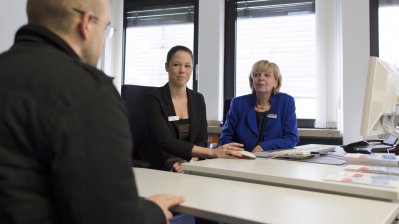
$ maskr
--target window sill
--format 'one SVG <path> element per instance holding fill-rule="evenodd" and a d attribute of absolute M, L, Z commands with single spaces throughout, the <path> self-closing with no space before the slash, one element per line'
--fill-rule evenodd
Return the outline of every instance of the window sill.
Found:
<path fill-rule="evenodd" d="M 342 133 L 339 130 L 335 129 L 327 129 L 307 128 L 298 128 L 299 136 L 302 137 L 314 137 L 333 138 L 340 138 L 342 137 Z M 222 128 L 218 126 L 211 125 L 209 126 L 208 127 L 208 133 L 213 134 L 220 134 Z"/>

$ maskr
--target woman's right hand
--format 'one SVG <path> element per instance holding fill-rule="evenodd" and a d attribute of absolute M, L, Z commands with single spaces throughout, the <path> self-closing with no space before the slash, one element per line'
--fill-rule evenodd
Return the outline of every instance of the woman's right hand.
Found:
<path fill-rule="evenodd" d="M 237 151 L 243 151 L 244 149 L 243 150 L 244 145 L 243 144 L 232 142 L 234 143 L 230 143 L 220 146 L 212 151 L 214 151 L 214 157 L 221 158 L 237 158 L 241 157 L 241 154 Z"/>

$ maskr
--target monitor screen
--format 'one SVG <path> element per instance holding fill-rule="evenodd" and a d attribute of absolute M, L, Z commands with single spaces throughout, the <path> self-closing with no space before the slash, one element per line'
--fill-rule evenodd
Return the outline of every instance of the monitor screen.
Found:
<path fill-rule="evenodd" d="M 369 63 L 368 74 L 364 99 L 361 129 L 361 135 L 366 138 L 378 136 L 394 130 L 393 116 L 387 116 L 390 115 L 395 115 L 395 111 L 397 111 L 398 98 L 399 78 L 399 70 L 393 66 L 376 57 L 370 57 Z M 393 122 L 387 125 L 389 129 L 385 126 L 381 125 L 384 117 Z"/>

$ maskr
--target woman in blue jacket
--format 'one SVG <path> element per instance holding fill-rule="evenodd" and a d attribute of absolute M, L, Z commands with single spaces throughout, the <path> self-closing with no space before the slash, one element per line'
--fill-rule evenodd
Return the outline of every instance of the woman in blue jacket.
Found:
<path fill-rule="evenodd" d="M 294 98 L 287 94 L 279 92 L 282 82 L 281 74 L 278 66 L 274 63 L 264 60 L 260 60 L 253 65 L 249 77 L 250 88 L 252 89 L 252 93 L 247 95 L 236 97 L 232 99 L 230 109 L 227 114 L 226 121 L 222 129 L 220 140 L 221 145 L 232 142 L 238 142 L 244 144 L 245 151 L 256 152 L 271 150 L 275 149 L 292 148 L 297 144 L 299 140 L 296 121 L 295 105 Z"/>

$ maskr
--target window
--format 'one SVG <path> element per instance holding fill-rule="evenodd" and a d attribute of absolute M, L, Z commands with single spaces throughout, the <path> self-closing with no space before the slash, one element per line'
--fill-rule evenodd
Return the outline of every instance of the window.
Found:
<path fill-rule="evenodd" d="M 378 24 L 379 32 L 378 30 L 379 48 L 379 57 L 383 60 L 398 67 L 399 67 L 399 28 L 398 30 L 399 24 L 399 1 L 395 1 L 379 0 L 378 19 Z"/>
<path fill-rule="evenodd" d="M 124 84 L 132 84 L 146 86 L 163 86 L 168 80 L 168 76 L 165 67 L 166 55 L 170 48 L 176 45 L 182 45 L 186 46 L 192 50 L 194 55 L 194 63 L 196 66 L 195 31 L 195 4 L 192 3 L 162 6 L 156 5 L 125 8 L 126 23 L 125 40 Z M 196 90 L 195 68 L 192 77 L 187 86 Z"/>
<path fill-rule="evenodd" d="M 251 93 L 248 80 L 249 73 L 254 62 L 264 59 L 274 62 L 280 67 L 283 79 L 281 91 L 290 94 L 295 98 L 298 118 L 316 118 L 316 102 L 317 104 L 316 95 L 317 95 L 315 70 L 316 38 L 315 0 L 272 0 L 242 1 L 238 0 L 235 5 L 236 15 L 236 21 L 235 68 L 235 90 L 234 95 L 236 96 Z"/>

